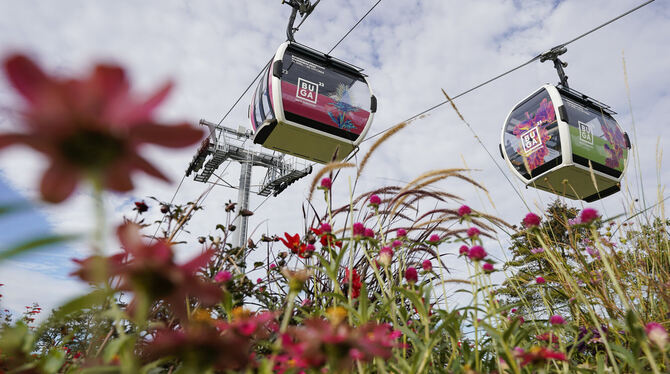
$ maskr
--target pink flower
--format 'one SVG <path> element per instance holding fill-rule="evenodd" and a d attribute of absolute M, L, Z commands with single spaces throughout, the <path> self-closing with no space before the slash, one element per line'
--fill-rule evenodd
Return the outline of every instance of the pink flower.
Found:
<path fill-rule="evenodd" d="M 262 278 L 257 278 L 257 284 L 259 284 L 263 282 Z"/>
<path fill-rule="evenodd" d="M 370 238 L 374 238 L 375 234 L 373 230 L 369 228 L 365 228 L 364 232 L 364 236 Z"/>
<path fill-rule="evenodd" d="M 584 224 L 588 224 L 600 217 L 599 216 L 598 211 L 592 208 L 587 208 L 583 210 L 582 211 L 580 215 L 580 222 Z"/>
<path fill-rule="evenodd" d="M 459 255 L 465 255 L 469 252 L 469 248 L 466 245 L 462 245 L 459 249 Z"/>
<path fill-rule="evenodd" d="M 522 222 L 525 227 L 529 228 L 536 227 L 540 225 L 541 218 L 537 215 L 533 213 L 528 213 L 525 217 Z"/>
<path fill-rule="evenodd" d="M 408 267 L 405 272 L 405 278 L 409 283 L 413 284 L 417 282 L 418 280 L 418 275 L 417 270 L 413 267 Z"/>
<path fill-rule="evenodd" d="M 320 187 L 326 190 L 327 190 L 331 189 L 332 185 L 332 182 L 330 178 L 326 177 L 325 177 L 321 180 L 320 185 Z"/>
<path fill-rule="evenodd" d="M 363 224 L 359 222 L 357 222 L 353 224 L 353 235 L 356 236 L 362 236 L 365 234 L 365 230 L 366 230 Z"/>
<path fill-rule="evenodd" d="M 481 233 L 479 229 L 475 227 L 472 227 L 467 230 L 467 234 L 470 238 L 478 236 Z"/>
<path fill-rule="evenodd" d="M 495 271 L 495 269 L 493 265 L 489 263 L 484 263 L 482 266 L 482 268 L 485 272 L 490 273 Z"/>
<path fill-rule="evenodd" d="M 311 252 L 315 251 L 315 246 L 312 244 L 307 244 L 305 249 L 307 252 Z"/>
<path fill-rule="evenodd" d="M 321 226 L 321 231 L 326 233 L 330 233 L 332 230 L 332 228 L 330 224 L 328 223 L 322 223 Z"/>
<path fill-rule="evenodd" d="M 231 280 L 232 278 L 232 273 L 231 273 L 228 271 L 220 271 L 215 275 L 214 280 L 219 283 L 225 283 Z"/>
<path fill-rule="evenodd" d="M 666 345 L 669 341 L 669 337 L 667 332 L 664 327 L 660 324 L 656 322 L 649 322 L 645 327 L 645 329 L 648 339 L 656 345 L 663 351 Z"/>
<path fill-rule="evenodd" d="M 393 250 L 389 247 L 382 247 L 380 250 L 377 260 L 378 263 L 385 267 L 387 267 L 391 264 L 393 255 L 394 254 Z"/>
<path fill-rule="evenodd" d="M 487 255 L 487 253 L 482 246 L 474 246 L 468 250 L 468 256 L 471 260 L 478 261 L 484 259 Z"/>
<path fill-rule="evenodd" d="M 392 247 L 396 248 L 401 246 L 402 245 L 402 241 L 398 240 L 394 240 L 392 243 Z"/>
<path fill-rule="evenodd" d="M 380 204 L 381 204 L 381 199 L 378 195 L 374 194 L 370 196 L 369 201 L 370 204 L 376 207 Z"/>
<path fill-rule="evenodd" d="M 275 263 L 271 263 L 269 267 L 271 271 L 272 270 L 275 269 L 277 266 Z"/>
<path fill-rule="evenodd" d="M 542 284 L 546 283 L 546 281 L 542 276 L 538 276 L 536 279 L 536 283 L 538 284 Z"/>
<path fill-rule="evenodd" d="M 432 271 L 432 264 L 430 260 L 424 260 L 422 263 L 422 267 L 424 271 L 428 272 Z"/>
<path fill-rule="evenodd" d="M 436 243 L 440 241 L 440 236 L 436 234 L 433 234 L 429 237 L 428 242 L 432 243 Z"/>
<path fill-rule="evenodd" d="M 49 166 L 42 176 L 40 190 L 43 200 L 54 203 L 62 202 L 74 192 L 80 182 L 95 177 L 106 189 L 122 192 L 131 191 L 134 186 L 131 177 L 134 171 L 141 171 L 156 178 L 169 181 L 167 177 L 140 155 L 139 148 L 146 143 L 172 148 L 182 148 L 197 143 L 202 137 L 203 131 L 184 123 L 175 126 L 159 124 L 153 118 L 153 113 L 168 95 L 172 87 L 171 83 L 164 84 L 156 93 L 146 99 L 138 100 L 130 91 L 130 83 L 122 67 L 107 65 L 98 65 L 89 76 L 78 79 L 67 79 L 48 75 L 30 59 L 21 55 L 14 55 L 5 60 L 4 68 L 9 82 L 24 99 L 26 107 L 22 109 L 25 132 L 0 134 L 0 149 L 14 145 L 24 145 L 44 154 L 49 161 Z"/>
<path fill-rule="evenodd" d="M 558 315 L 552 315 L 549 320 L 549 322 L 553 325 L 564 325 L 566 322 L 564 318 L 562 316 Z"/>
<path fill-rule="evenodd" d="M 466 205 L 462 205 L 458 210 L 458 213 L 459 217 L 464 217 L 462 216 L 468 215 L 472 213 L 472 211 L 470 207 Z"/>
<path fill-rule="evenodd" d="M 407 235 L 407 231 L 404 229 L 401 228 L 396 231 L 397 238 L 404 237 Z"/>
<path fill-rule="evenodd" d="M 517 309 L 515 308 L 513 308 L 509 311 L 512 313 L 516 313 L 517 311 Z"/>
<path fill-rule="evenodd" d="M 536 254 L 542 253 L 544 252 L 544 248 L 538 247 L 539 248 L 535 248 L 531 249 L 531 253 Z"/>

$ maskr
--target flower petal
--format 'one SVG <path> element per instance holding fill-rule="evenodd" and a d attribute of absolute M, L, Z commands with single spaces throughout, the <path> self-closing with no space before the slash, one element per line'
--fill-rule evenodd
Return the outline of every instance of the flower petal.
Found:
<path fill-rule="evenodd" d="M 159 89 L 155 94 L 144 102 L 129 108 L 125 114 L 124 118 L 130 123 L 141 121 L 146 121 L 151 118 L 151 115 L 155 108 L 163 102 L 171 90 L 173 86 L 172 82 L 167 82 L 164 86 Z"/>
<path fill-rule="evenodd" d="M 186 123 L 178 125 L 172 126 L 161 125 L 153 123 L 147 123 L 134 126 L 130 130 L 130 138 L 137 144 L 145 143 L 154 144 L 166 147 L 179 148 L 186 147 L 196 143 L 202 138 L 204 134 L 203 130 L 194 127 Z"/>
<path fill-rule="evenodd" d="M 51 82 L 44 72 L 30 59 L 23 55 L 15 55 L 5 60 L 4 68 L 11 83 L 23 97 L 32 103 L 36 102 L 42 91 L 43 87 Z"/>
<path fill-rule="evenodd" d="M 122 192 L 131 191 L 134 187 L 133 183 L 130 177 L 130 174 L 132 170 L 130 162 L 126 161 L 122 161 L 116 163 L 104 173 L 104 186 L 112 190 Z"/>
<path fill-rule="evenodd" d="M 141 170 L 150 175 L 168 182 L 171 180 L 160 171 L 147 161 L 139 155 L 135 155 L 132 162 L 133 164 L 133 168 Z"/>
<path fill-rule="evenodd" d="M 48 202 L 55 203 L 60 203 L 69 197 L 73 192 L 78 184 L 79 174 L 76 170 L 61 163 L 52 163 L 43 175 L 40 188 L 43 199 Z"/>
<path fill-rule="evenodd" d="M 211 249 L 209 249 L 198 256 L 194 258 L 188 262 L 180 266 L 182 270 L 189 274 L 194 274 L 208 263 L 212 256 L 214 255 L 215 251 Z"/>

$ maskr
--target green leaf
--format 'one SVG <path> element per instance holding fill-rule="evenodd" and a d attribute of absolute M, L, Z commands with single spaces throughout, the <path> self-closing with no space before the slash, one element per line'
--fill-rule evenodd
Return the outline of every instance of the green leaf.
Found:
<path fill-rule="evenodd" d="M 35 239 L 33 239 L 19 244 L 6 250 L 0 251 L 0 261 L 6 260 L 6 259 L 35 250 L 45 246 L 66 242 L 77 238 L 77 235 L 53 235 Z"/>
<path fill-rule="evenodd" d="M 116 355 L 123 349 L 126 344 L 132 344 L 135 340 L 129 335 L 125 335 L 110 341 L 110 342 L 105 349 L 103 354 L 103 358 L 104 362 L 110 362 L 114 357 Z"/>

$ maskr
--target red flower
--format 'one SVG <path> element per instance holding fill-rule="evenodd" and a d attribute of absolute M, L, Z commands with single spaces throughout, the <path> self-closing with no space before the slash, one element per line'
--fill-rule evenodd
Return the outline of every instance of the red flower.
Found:
<path fill-rule="evenodd" d="M 537 215 L 533 213 L 528 213 L 524 218 L 522 222 L 525 227 L 529 228 L 536 227 L 540 225 L 541 218 Z"/>
<path fill-rule="evenodd" d="M 220 301 L 222 292 L 219 286 L 205 281 L 197 275 L 198 271 L 208 263 L 213 254 L 212 249 L 204 252 L 184 265 L 177 265 L 173 259 L 173 253 L 169 245 L 165 241 L 160 240 L 148 245 L 143 242 L 137 225 L 128 223 L 121 226 L 117 229 L 117 234 L 125 252 L 105 258 L 93 256 L 83 260 L 75 260 L 81 267 L 72 274 L 86 281 L 100 281 L 100 270 L 104 271 L 110 277 L 120 277 L 119 290 L 134 291 L 134 296 L 129 306 L 129 310 L 132 314 L 140 307 L 143 314 L 154 302 L 162 300 L 168 304 L 178 317 L 187 320 L 186 300 L 190 297 L 197 298 L 201 306 L 208 306 L 213 305 Z"/>
<path fill-rule="evenodd" d="M 32 61 L 24 56 L 16 55 L 7 59 L 3 65 L 10 82 L 27 103 L 23 124 L 27 131 L 23 133 L 8 133 L 0 135 L 0 149 L 14 144 L 23 144 L 45 154 L 50 159 L 50 165 L 42 177 L 41 193 L 44 200 L 55 203 L 63 201 L 71 195 L 81 180 L 90 177 L 98 180 L 107 189 L 124 192 L 132 190 L 131 173 L 137 169 L 152 176 L 168 181 L 167 177 L 141 156 L 138 151 L 139 147 L 146 143 L 175 148 L 185 147 L 195 143 L 202 137 L 203 132 L 186 124 L 167 126 L 154 122 L 152 113 L 168 94 L 172 85 L 168 83 L 146 100 L 139 101 L 130 95 L 130 85 L 122 68 L 116 66 L 98 65 L 90 76 L 80 80 L 72 79 L 67 80 L 48 76 Z"/>
<path fill-rule="evenodd" d="M 326 223 L 321 225 L 321 229 L 315 228 L 311 228 L 311 231 L 315 234 L 320 237 L 320 242 L 322 246 L 327 247 L 332 246 L 336 246 L 340 248 L 342 247 L 342 241 L 336 241 L 335 236 L 330 233 L 331 229 L 330 225 Z"/>
<path fill-rule="evenodd" d="M 345 268 L 345 277 L 343 281 L 344 288 L 348 288 L 350 283 L 352 287 L 352 298 L 357 298 L 360 296 L 360 292 L 362 285 L 360 276 L 355 268 L 350 276 L 349 268 Z"/>
<path fill-rule="evenodd" d="M 147 204 L 143 201 L 139 202 L 140 201 L 133 203 L 135 204 L 135 208 L 132 209 L 135 210 L 140 214 L 145 212 L 148 211 L 149 208 Z"/>
<path fill-rule="evenodd" d="M 365 230 L 366 230 L 363 224 L 359 222 L 357 222 L 353 224 L 353 235 L 356 236 L 362 236 L 365 234 Z"/>
<path fill-rule="evenodd" d="M 523 367 L 529 364 L 544 364 L 546 361 L 551 360 L 567 361 L 567 358 L 565 354 L 561 352 L 551 350 L 544 347 L 533 347 L 527 352 L 520 348 L 515 349 L 515 355 L 522 360 L 521 365 Z"/>
<path fill-rule="evenodd" d="M 469 249 L 466 245 L 462 245 L 459 249 L 459 255 L 467 255 L 469 251 Z"/>
<path fill-rule="evenodd" d="M 300 257 L 303 258 L 306 252 L 306 244 L 301 242 L 299 234 L 296 234 L 292 236 L 285 232 L 284 234 L 286 238 L 278 238 L 286 247 L 290 249 L 292 253 L 296 254 Z"/>

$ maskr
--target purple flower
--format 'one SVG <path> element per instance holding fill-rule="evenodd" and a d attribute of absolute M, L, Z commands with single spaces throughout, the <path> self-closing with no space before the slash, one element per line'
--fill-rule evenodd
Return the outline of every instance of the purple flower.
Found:
<path fill-rule="evenodd" d="M 430 260 L 424 260 L 422 263 L 422 267 L 424 271 L 428 272 L 432 271 L 432 264 Z"/>
<path fill-rule="evenodd" d="M 542 284 L 546 283 L 546 281 L 542 276 L 538 276 L 536 279 L 536 283 L 538 284 Z"/>
<path fill-rule="evenodd" d="M 588 224 L 600 217 L 599 216 L 598 211 L 592 208 L 587 208 L 583 210 L 582 211 L 580 215 L 580 222 L 584 224 Z"/>
<path fill-rule="evenodd" d="M 380 203 L 381 205 L 381 199 L 378 195 L 374 194 L 372 195 L 371 195 L 369 199 L 369 203 L 375 207 L 377 207 Z"/>
<path fill-rule="evenodd" d="M 537 215 L 533 213 L 528 213 L 524 218 L 522 222 L 525 227 L 529 228 L 536 227 L 540 225 L 541 218 Z"/>
<path fill-rule="evenodd" d="M 320 187 L 324 189 L 329 190 L 332 186 L 332 181 L 330 178 L 326 177 L 325 177 L 321 180 L 320 185 Z"/>
<path fill-rule="evenodd" d="M 418 275 L 417 270 L 413 267 L 408 267 L 405 272 L 405 278 L 408 282 L 412 284 L 417 282 L 418 280 Z"/>
<path fill-rule="evenodd" d="M 487 255 L 487 253 L 482 246 L 474 246 L 468 250 L 468 256 L 471 260 L 478 261 L 484 259 Z"/>
<path fill-rule="evenodd" d="M 365 233 L 365 228 L 363 224 L 359 222 L 357 222 L 353 224 L 353 235 L 356 236 L 363 236 Z"/>
<path fill-rule="evenodd" d="M 540 247 L 535 248 L 531 249 L 531 253 L 536 254 L 542 253 L 544 252 L 544 248 Z"/>
<path fill-rule="evenodd" d="M 558 315 L 552 315 L 549 320 L 549 322 L 553 325 L 564 325 L 566 322 L 564 318 L 562 316 Z"/>
<path fill-rule="evenodd" d="M 465 255 L 469 252 L 469 248 L 466 245 L 462 245 L 459 249 L 459 255 Z"/>
<path fill-rule="evenodd" d="M 398 238 L 405 237 L 407 235 L 407 231 L 404 229 L 401 228 L 396 231 L 396 234 Z"/>
<path fill-rule="evenodd" d="M 598 251 L 592 247 L 588 246 L 585 248 L 588 254 L 595 258 L 599 258 L 600 257 Z"/>
<path fill-rule="evenodd" d="M 459 217 L 464 217 L 462 216 L 468 215 L 472 213 L 472 211 L 470 207 L 466 205 L 462 205 L 458 210 L 458 213 Z"/>
<path fill-rule="evenodd" d="M 218 272 L 215 276 L 214 279 L 216 282 L 223 283 L 230 281 L 232 278 L 232 273 L 231 273 L 228 271 L 220 271 L 222 272 Z"/>
<path fill-rule="evenodd" d="M 486 273 L 490 273 L 495 271 L 495 269 L 493 265 L 489 263 L 484 263 L 482 267 L 482 268 Z"/>
<path fill-rule="evenodd" d="M 468 229 L 467 232 L 468 237 L 472 238 L 477 236 L 481 233 L 479 229 L 475 227 L 472 227 Z"/>
<path fill-rule="evenodd" d="M 364 231 L 364 236 L 370 238 L 374 238 L 375 234 L 373 230 L 369 228 L 365 228 Z"/>

